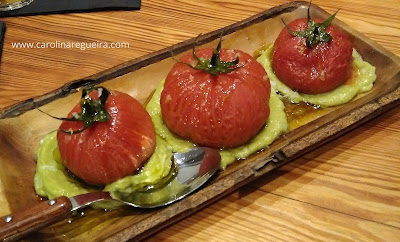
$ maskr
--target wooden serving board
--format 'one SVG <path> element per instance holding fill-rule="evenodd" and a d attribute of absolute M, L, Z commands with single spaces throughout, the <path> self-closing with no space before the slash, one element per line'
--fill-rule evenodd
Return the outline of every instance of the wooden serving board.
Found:
<path fill-rule="evenodd" d="M 355 47 L 364 59 L 376 67 L 377 79 L 372 91 L 359 97 L 348 104 L 332 109 L 321 117 L 310 121 L 282 136 L 270 146 L 245 160 L 238 161 L 223 171 L 198 192 L 181 201 L 164 208 L 148 210 L 127 208 L 107 212 L 88 209 L 57 224 L 31 235 L 28 239 L 37 240 L 103 240 L 118 241 L 132 239 L 142 239 L 204 207 L 245 184 L 272 171 L 276 168 L 338 136 L 400 103 L 400 59 L 353 29 L 336 19 L 334 23 L 351 36 Z M 77 91 L 82 86 L 101 83 L 108 88 L 126 92 L 144 103 L 158 84 L 166 75 L 174 63 L 171 53 L 178 57 L 192 48 L 194 40 L 192 39 L 89 77 L 72 82 L 43 96 L 28 100 L 0 111 L 0 157 L 1 163 L 0 176 L 2 212 L 11 212 L 26 208 L 38 202 L 33 189 L 33 178 L 35 170 L 35 155 L 41 138 L 49 132 L 58 128 L 60 122 L 49 118 L 34 108 L 39 107 L 54 116 L 65 116 L 78 100 L 80 95 Z M 198 40 L 199 45 L 215 47 L 221 32 L 223 32 L 223 47 L 240 49 L 251 54 L 273 42 L 283 27 L 281 18 L 288 22 L 297 18 L 306 16 L 308 2 L 294 2 L 276 7 L 230 26 L 201 36 Z M 311 13 L 313 17 L 327 18 L 330 14 L 312 4 Z"/>

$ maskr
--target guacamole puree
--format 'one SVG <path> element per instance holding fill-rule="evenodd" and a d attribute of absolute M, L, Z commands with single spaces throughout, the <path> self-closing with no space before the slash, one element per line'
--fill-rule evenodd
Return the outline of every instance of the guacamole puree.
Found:
<path fill-rule="evenodd" d="M 149 160 L 144 166 L 139 173 L 118 180 L 102 188 L 88 186 L 76 179 L 63 166 L 57 143 L 56 132 L 50 133 L 41 141 L 37 156 L 37 166 L 34 181 L 35 190 L 37 194 L 52 199 L 61 196 L 71 197 L 77 195 L 98 190 L 103 190 L 110 191 L 113 197 L 136 203 L 146 203 L 148 199 L 154 202 L 161 202 L 172 193 L 177 193 L 182 191 L 186 188 L 176 183 L 174 180 L 162 189 L 152 193 L 141 193 L 139 190 L 148 185 L 156 184 L 169 174 L 171 167 L 171 159 L 174 152 L 184 152 L 195 146 L 193 143 L 182 139 L 172 133 L 164 123 L 161 114 L 160 97 L 164 82 L 162 81 L 153 95 L 146 108 L 152 119 L 155 129 L 157 135 L 155 151 Z M 241 158 L 245 158 L 254 153 L 266 147 L 287 130 L 288 124 L 284 109 L 284 105 L 272 88 L 269 106 L 270 104 L 270 115 L 263 129 L 251 140 L 246 144 L 235 148 L 222 150 L 220 153 L 222 158 L 221 169 L 225 169 L 230 164 L 236 160 Z M 104 208 L 111 208 L 116 204 L 103 203 L 97 207 Z"/>
<path fill-rule="evenodd" d="M 273 87 L 284 97 L 295 103 L 305 102 L 308 103 L 323 107 L 335 106 L 347 103 L 353 99 L 357 94 L 366 92 L 372 89 L 374 81 L 376 80 L 375 67 L 364 61 L 355 49 L 353 49 L 353 63 L 352 63 L 354 70 L 351 82 L 342 85 L 331 91 L 325 93 L 313 95 L 304 94 L 296 92 L 279 80 L 272 69 L 271 56 L 273 45 L 272 43 L 261 55 L 257 60 L 257 61 L 263 65 L 270 79 L 271 85 Z"/>

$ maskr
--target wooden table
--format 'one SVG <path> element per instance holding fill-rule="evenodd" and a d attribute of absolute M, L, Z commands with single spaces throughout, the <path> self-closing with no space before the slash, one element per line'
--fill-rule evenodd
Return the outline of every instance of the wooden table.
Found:
<path fill-rule="evenodd" d="M 400 107 L 397 107 L 338 139 L 312 152 L 267 176 L 255 181 L 199 212 L 155 235 L 151 240 L 191 241 L 204 240 L 227 241 L 270 240 L 313 240 L 400 241 Z M 176 1 L 172 0 L 143 0 L 141 11 L 120 11 L 9 18 L 1 19 L 7 23 L 7 30 L 0 69 L 0 109 L 23 100 L 43 94 L 70 81 L 84 77 L 193 37 L 225 26 L 287 1 L 279 0 L 251 0 L 247 1 L 233 0 Z M 341 7 L 337 18 L 374 40 L 400 57 L 400 0 L 344 0 L 332 1 L 314 0 L 313 3 L 332 13 Z M 19 49 L 12 48 L 12 42 L 52 42 L 129 42 L 129 48 L 111 49 L 101 48 L 81 50 L 77 49 L 33 48 Z"/>

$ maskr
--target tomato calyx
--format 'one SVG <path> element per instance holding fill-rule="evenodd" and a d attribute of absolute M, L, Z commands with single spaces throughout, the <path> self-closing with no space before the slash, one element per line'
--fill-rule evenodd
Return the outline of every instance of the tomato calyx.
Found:
<path fill-rule="evenodd" d="M 102 87 L 89 87 L 83 89 L 81 99 L 80 101 L 81 111 L 80 113 L 74 113 L 72 118 L 62 118 L 56 117 L 46 113 L 39 109 L 42 112 L 53 118 L 64 121 L 83 122 L 83 128 L 76 130 L 64 130 L 60 129 L 62 132 L 73 135 L 81 132 L 85 130 L 90 127 L 93 123 L 98 122 L 106 122 L 111 118 L 105 106 L 106 101 L 110 93 L 106 88 Z M 99 95 L 99 99 L 93 99 L 89 94 L 97 89 Z"/>
<path fill-rule="evenodd" d="M 292 35 L 296 37 L 302 37 L 306 39 L 306 43 L 307 47 L 312 48 L 316 45 L 321 42 L 323 43 L 327 43 L 332 40 L 332 36 L 326 32 L 326 28 L 330 25 L 339 10 L 338 10 L 332 15 L 322 23 L 315 23 L 312 19 L 311 20 L 309 8 L 310 10 L 311 1 L 310 4 L 308 8 L 307 20 L 308 24 L 308 29 L 301 31 L 294 31 L 282 20 L 285 26 Z"/>
<path fill-rule="evenodd" d="M 194 45 L 193 46 L 193 57 L 196 62 L 197 62 L 196 65 L 186 64 L 190 67 L 197 70 L 202 70 L 212 75 L 217 75 L 221 73 L 229 73 L 235 70 L 241 66 L 238 66 L 239 60 L 238 56 L 236 59 L 232 61 L 222 61 L 220 58 L 220 52 L 221 48 L 222 36 L 221 36 L 218 44 L 216 48 L 217 49 L 214 49 L 212 54 L 211 59 L 204 59 L 200 58 L 196 55 L 195 46 L 197 39 L 196 40 Z"/>

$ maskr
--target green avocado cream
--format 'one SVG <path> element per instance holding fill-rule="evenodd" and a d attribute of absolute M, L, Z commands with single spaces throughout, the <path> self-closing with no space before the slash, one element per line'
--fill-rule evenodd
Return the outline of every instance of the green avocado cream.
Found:
<path fill-rule="evenodd" d="M 110 191 L 113 197 L 137 203 L 146 203 L 146 199 L 150 199 L 153 202 L 158 201 L 162 201 L 170 194 L 182 191 L 185 187 L 178 185 L 173 182 L 169 184 L 157 192 L 153 192 L 150 197 L 145 193 L 140 193 L 139 190 L 148 185 L 156 184 L 170 173 L 173 152 L 184 152 L 193 147 L 194 144 L 178 137 L 171 132 L 164 123 L 161 115 L 160 96 L 164 82 L 162 81 L 153 95 L 146 108 L 152 119 L 155 129 L 157 135 L 155 152 L 140 171 L 136 174 L 118 180 L 110 184 L 103 188 L 93 187 L 87 185 L 81 182 L 65 169 L 62 163 L 57 143 L 56 132 L 50 133 L 41 141 L 37 156 L 37 167 L 34 182 L 35 189 L 37 194 L 51 199 L 60 196 L 65 196 L 69 197 L 93 191 L 103 190 Z M 228 149 L 220 151 L 222 158 L 221 169 L 225 169 L 225 167 L 240 158 L 244 158 L 266 147 L 288 129 L 288 124 L 284 109 L 284 105 L 276 93 L 272 89 L 270 101 L 270 115 L 263 129 L 250 141 L 246 144 L 232 149 Z M 116 204 L 103 203 L 95 206 L 101 208 L 113 208 Z"/>
<path fill-rule="evenodd" d="M 273 47 L 272 43 L 267 50 L 263 51 L 261 56 L 256 60 L 263 65 L 270 79 L 271 85 L 273 87 L 283 96 L 293 102 L 296 103 L 304 102 L 323 107 L 335 106 L 347 103 L 353 99 L 357 94 L 366 92 L 372 89 L 374 81 L 376 80 L 375 67 L 364 61 L 355 49 L 353 49 L 353 63 L 354 73 L 351 82 L 344 84 L 329 92 L 314 95 L 302 94 L 295 91 L 290 88 L 278 79 L 272 68 L 271 57 Z"/>

